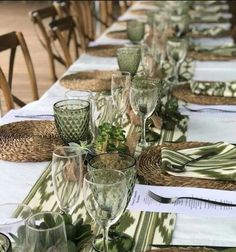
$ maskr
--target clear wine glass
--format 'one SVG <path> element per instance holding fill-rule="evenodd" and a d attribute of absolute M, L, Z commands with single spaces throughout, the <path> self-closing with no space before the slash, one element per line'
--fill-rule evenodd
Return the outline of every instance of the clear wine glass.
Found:
<path fill-rule="evenodd" d="M 118 170 L 124 173 L 126 178 L 126 182 L 128 191 L 127 200 L 127 206 L 132 196 L 134 186 L 136 181 L 136 162 L 135 158 L 127 154 L 117 153 L 102 153 L 104 154 L 97 155 L 90 159 L 87 166 L 88 171 L 91 171 L 101 169 L 105 170 L 108 169 Z M 123 252 L 130 251 L 133 245 L 133 238 L 130 236 L 124 233 L 116 231 L 117 223 L 110 228 L 109 235 L 109 240 L 108 245 L 110 249 L 115 247 L 121 249 L 119 250 Z M 102 241 L 102 234 L 99 241 L 99 236 L 97 237 L 95 247 L 96 245 L 96 249 Z"/>
<path fill-rule="evenodd" d="M 147 118 L 151 116 L 155 109 L 157 104 L 157 102 L 160 97 L 160 81 L 157 79 L 148 78 L 144 76 L 142 77 L 135 77 L 132 82 L 131 84 L 130 93 L 130 100 L 131 106 L 135 114 L 141 117 L 141 123 L 142 131 L 141 140 L 139 144 L 140 147 L 146 147 L 149 145 L 146 141 L 145 132 L 146 132 L 146 128 L 145 126 Z"/>
<path fill-rule="evenodd" d="M 141 61 L 144 73 L 147 76 L 153 76 L 155 73 L 157 67 L 156 63 L 156 59 L 153 51 L 152 49 L 154 48 L 149 47 L 147 43 L 142 43 L 141 48 Z"/>
<path fill-rule="evenodd" d="M 57 148 L 53 153 L 52 162 L 52 176 L 53 186 L 54 192 L 56 196 L 57 202 L 61 211 L 67 213 L 71 213 L 78 202 L 79 193 L 81 184 L 83 167 L 82 160 L 82 154 L 80 150 L 76 147 L 66 146 Z"/>
<path fill-rule="evenodd" d="M 117 222 L 121 216 L 126 206 L 127 202 L 127 190 L 125 174 L 120 171 L 114 170 L 106 170 L 100 169 L 98 170 L 90 171 L 85 175 L 83 185 L 83 194 L 85 206 L 89 214 L 94 220 L 103 230 L 103 242 L 100 248 L 95 251 L 108 252 L 108 235 L 109 227 L 113 224 Z M 96 237 L 93 243 L 96 244 Z"/>
<path fill-rule="evenodd" d="M 173 80 L 174 84 L 178 84 L 183 79 L 180 79 L 179 73 L 180 67 L 182 63 L 185 59 L 187 55 L 188 49 L 188 43 L 187 39 L 181 38 L 172 38 L 167 41 L 167 55 L 170 62 L 173 67 Z"/>
<path fill-rule="evenodd" d="M 120 118 L 120 122 L 119 123 L 122 128 L 123 118 L 123 117 L 127 109 L 129 100 L 129 91 L 131 79 L 131 74 L 128 72 L 121 71 L 117 71 L 112 74 L 111 89 L 111 93 L 112 97 L 113 105 L 117 110 L 118 114 L 118 118 Z"/>
<path fill-rule="evenodd" d="M 173 15 L 170 17 L 171 23 L 171 25 L 175 32 L 175 36 L 179 38 L 182 37 L 187 34 L 190 20 L 189 21 L 189 16 L 185 14 L 186 15 L 180 15 L 182 16 L 177 15 Z"/>
<path fill-rule="evenodd" d="M 26 234 L 25 251 L 30 252 L 50 252 L 54 251 L 59 252 L 68 252 L 67 243 L 67 239 L 66 235 L 64 219 L 59 213 L 47 212 L 42 212 L 31 216 L 26 223 Z"/>

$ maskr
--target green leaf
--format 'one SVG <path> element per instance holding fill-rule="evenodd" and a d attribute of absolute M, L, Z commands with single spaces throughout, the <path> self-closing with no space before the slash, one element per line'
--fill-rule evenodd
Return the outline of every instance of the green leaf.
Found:
<path fill-rule="evenodd" d="M 67 246 L 68 252 L 77 252 L 78 251 L 77 247 L 72 241 L 68 241 L 67 244 Z"/>
<path fill-rule="evenodd" d="M 47 228 L 52 228 L 56 226 L 56 223 L 54 219 L 50 213 L 46 213 L 44 214 L 44 218 L 45 224 L 49 227 Z"/>

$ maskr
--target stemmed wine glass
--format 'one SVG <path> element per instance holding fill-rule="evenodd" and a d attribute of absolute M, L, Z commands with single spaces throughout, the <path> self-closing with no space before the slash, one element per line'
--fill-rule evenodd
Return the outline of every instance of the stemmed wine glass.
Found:
<path fill-rule="evenodd" d="M 181 80 L 179 74 L 180 66 L 186 57 L 187 56 L 188 48 L 188 44 L 187 39 L 181 38 L 172 38 L 167 41 L 167 55 L 170 62 L 173 67 L 173 80 L 174 84 L 178 84 Z"/>
<path fill-rule="evenodd" d="M 127 200 L 127 188 L 125 175 L 121 171 L 113 170 L 106 170 L 100 169 L 98 170 L 89 171 L 85 176 L 83 182 L 83 194 L 85 206 L 89 214 L 94 220 L 103 230 L 103 242 L 101 246 L 97 251 L 108 252 L 108 234 L 109 228 L 112 224 L 116 223 L 121 216 L 126 206 Z M 96 237 L 93 243 L 94 245 L 96 242 Z"/>
<path fill-rule="evenodd" d="M 143 76 L 141 77 L 135 77 L 132 82 L 131 84 L 130 93 L 130 100 L 131 106 L 135 114 L 141 117 L 141 125 L 142 129 L 141 140 L 139 144 L 140 147 L 146 147 L 149 145 L 146 141 L 145 133 L 146 129 L 145 125 L 146 123 L 147 118 L 151 116 L 155 109 L 157 104 L 157 101 L 160 97 L 160 81 L 157 79 L 150 78 Z"/>
<path fill-rule="evenodd" d="M 131 74 L 128 72 L 121 71 L 117 71 L 112 74 L 111 89 L 111 93 L 112 97 L 113 105 L 117 110 L 120 120 L 120 125 L 122 128 L 123 117 L 125 113 L 128 106 L 129 93 L 129 89 L 131 80 Z"/>
<path fill-rule="evenodd" d="M 126 178 L 126 182 L 128 191 L 127 200 L 127 206 L 131 198 L 133 190 L 136 180 L 136 162 L 135 158 L 127 154 L 117 153 L 104 153 L 95 156 L 88 161 L 87 167 L 88 171 L 92 171 L 100 169 L 105 170 L 112 170 L 110 169 L 117 170 L 123 172 Z M 116 231 L 116 225 L 112 226 L 109 232 L 109 240 L 108 245 L 110 249 L 115 247 L 120 249 L 120 251 L 124 252 L 128 251 L 132 248 L 133 242 L 133 238 L 126 234 Z M 94 245 L 97 251 L 102 237 L 101 235 L 97 237 L 96 242 Z"/>
<path fill-rule="evenodd" d="M 142 43 L 141 48 L 141 61 L 143 69 L 145 75 L 149 76 L 153 76 L 155 73 L 157 67 L 156 62 L 155 56 L 153 55 L 153 51 L 151 47 L 146 43 Z"/>
<path fill-rule="evenodd" d="M 53 187 L 60 210 L 65 213 L 69 213 L 73 212 L 73 209 L 78 201 L 81 183 L 83 167 L 82 160 L 82 155 L 81 150 L 76 147 L 68 146 L 63 146 L 54 150 L 52 160 L 52 175 Z"/>
<path fill-rule="evenodd" d="M 175 32 L 175 36 L 179 38 L 184 36 L 187 33 L 190 20 L 189 21 L 189 16 L 185 14 L 186 15 L 180 15 L 182 16 L 176 15 L 172 15 L 170 18 L 171 22 L 172 20 L 171 24 Z"/>

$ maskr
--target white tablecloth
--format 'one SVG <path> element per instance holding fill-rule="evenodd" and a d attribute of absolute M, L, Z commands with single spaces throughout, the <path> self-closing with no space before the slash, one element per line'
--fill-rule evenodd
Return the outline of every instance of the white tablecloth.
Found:
<path fill-rule="evenodd" d="M 236 231 L 236 219 L 231 219 L 216 217 L 208 218 L 191 216 L 178 214 L 176 226 L 173 239 L 173 244 L 188 244 L 225 245 L 236 246 L 236 241 L 235 237 Z M 1 176 L 0 177 L 0 203 L 13 202 L 19 202 L 23 201 L 25 197 L 48 164 L 47 162 L 35 163 L 19 163 L 0 161 Z M 23 120 L 22 118 L 15 118 L 15 115 L 22 115 L 43 113 L 48 114 L 53 114 L 53 104 L 57 101 L 63 99 L 66 89 L 60 85 L 58 81 L 37 101 L 29 104 L 23 108 L 18 110 L 13 110 L 6 114 L 0 121 L 1 124 L 9 123 L 14 121 Z M 231 62 L 196 62 L 195 68 L 194 79 L 211 80 L 227 80 L 236 79 L 236 61 Z M 68 73 L 80 70 L 105 69 L 114 70 L 119 68 L 115 58 L 102 58 L 83 55 L 70 67 L 66 73 Z M 105 44 L 109 43 L 122 44 L 129 42 L 126 40 L 118 40 L 107 38 L 105 32 L 94 44 Z M 128 19 L 135 16 L 127 13 L 121 19 Z M 116 28 L 115 24 L 109 30 Z M 227 135 L 227 131 L 221 133 Z"/>

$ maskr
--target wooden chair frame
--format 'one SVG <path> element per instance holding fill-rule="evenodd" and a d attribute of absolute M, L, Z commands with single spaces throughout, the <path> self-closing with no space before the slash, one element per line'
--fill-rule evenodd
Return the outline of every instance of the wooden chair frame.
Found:
<path fill-rule="evenodd" d="M 77 59 L 79 56 L 79 45 L 78 43 L 76 31 L 75 32 L 76 27 L 75 23 L 72 17 L 68 16 L 69 17 L 62 18 L 54 21 L 49 24 L 50 28 L 51 28 L 50 32 L 52 41 L 58 40 L 59 43 L 63 54 L 62 58 L 63 58 L 64 63 L 67 68 L 73 63 L 72 57 L 70 51 L 70 44 L 72 41 L 75 52 L 74 52 Z"/>
<path fill-rule="evenodd" d="M 32 92 L 33 100 L 37 100 L 39 98 L 37 86 L 36 78 L 32 62 L 29 51 L 22 33 L 20 32 L 12 32 L 0 36 L 0 52 L 8 50 L 10 50 L 9 70 L 8 71 L 8 80 L 3 78 L 3 71 L 1 74 L 0 84 L 2 89 L 4 89 L 5 94 L 6 94 L 7 88 L 5 87 L 8 82 L 9 90 L 11 90 L 12 86 L 13 73 L 14 67 L 14 63 L 16 51 L 18 46 L 21 48 L 26 65 L 30 81 L 31 88 Z M 26 105 L 23 101 L 16 97 L 17 96 L 12 95 L 12 98 L 15 103 L 21 107 L 22 107 Z M 11 102 L 9 99 L 9 95 L 6 95 L 5 96 L 8 109 L 12 108 Z"/>
<path fill-rule="evenodd" d="M 51 20 L 49 21 L 54 21 L 58 17 L 62 16 L 61 12 L 58 13 L 59 10 L 54 7 L 55 6 L 52 6 L 36 10 L 29 13 L 30 16 L 35 28 L 36 34 L 39 40 L 42 45 L 46 50 L 48 54 L 49 63 L 52 80 L 56 82 L 57 78 L 55 66 L 55 60 L 60 63 L 64 65 L 65 65 L 63 60 L 54 52 L 51 43 L 50 36 L 46 27 L 43 21 L 46 19 L 50 18 Z"/>

